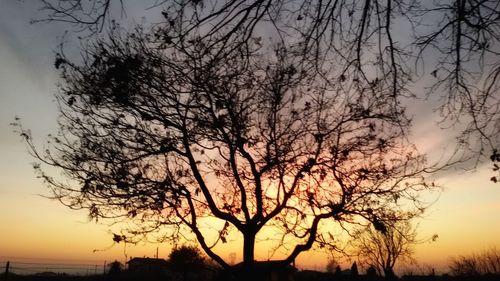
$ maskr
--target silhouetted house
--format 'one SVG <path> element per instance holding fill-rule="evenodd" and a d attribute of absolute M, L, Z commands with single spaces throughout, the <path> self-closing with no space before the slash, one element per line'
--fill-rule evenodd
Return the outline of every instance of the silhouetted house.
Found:
<path fill-rule="evenodd" d="M 160 275 L 164 276 L 167 275 L 171 275 L 168 265 L 167 261 L 163 259 L 153 258 L 133 258 L 127 262 L 128 266 L 128 270 L 131 274 L 140 275 Z"/>

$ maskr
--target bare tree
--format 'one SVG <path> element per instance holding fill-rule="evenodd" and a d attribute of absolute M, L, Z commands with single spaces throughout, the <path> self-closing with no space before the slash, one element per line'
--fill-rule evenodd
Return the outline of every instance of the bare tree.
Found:
<path fill-rule="evenodd" d="M 435 27 L 418 36 L 416 43 L 422 52 L 429 48 L 438 54 L 431 73 L 436 80 L 430 92 L 440 96 L 441 102 L 440 111 L 445 121 L 464 123 L 465 127 L 459 139 L 459 143 L 480 153 L 485 152 L 493 154 L 493 150 L 499 147 L 498 125 L 500 120 L 499 86 L 500 62 L 500 51 L 499 47 L 500 35 L 500 2 L 492 0 L 457 0 L 437 3 L 431 7 L 422 9 L 418 15 L 426 15 L 423 17 L 440 19 L 436 22 Z"/>
<path fill-rule="evenodd" d="M 173 1 L 151 1 L 150 5 L 163 15 L 162 25 L 168 25 L 184 31 L 175 35 L 167 33 L 168 40 L 174 41 L 194 34 L 210 39 L 211 48 L 224 52 L 232 51 L 227 47 L 256 41 L 267 44 L 267 36 L 286 45 L 299 45 L 303 63 L 312 63 L 322 70 L 328 69 L 330 79 L 341 82 L 345 80 L 362 80 L 375 86 L 379 83 L 391 88 L 395 106 L 403 98 L 419 94 L 401 90 L 408 80 L 414 80 L 417 71 L 414 65 L 424 65 L 424 73 L 434 77 L 429 93 L 440 97 L 439 107 L 445 126 L 458 125 L 462 131 L 458 143 L 466 151 L 473 151 L 479 160 L 499 149 L 498 125 L 500 121 L 499 74 L 500 4 L 495 0 L 451 0 L 439 2 L 411 0 L 398 1 L 388 0 L 342 0 L 328 1 L 238 0 L 216 1 L 191 0 Z M 70 22 L 81 28 L 89 28 L 91 32 L 97 32 L 111 22 L 120 18 L 128 2 L 121 0 L 66 1 L 54 0 L 41 0 L 43 8 L 47 11 L 45 20 Z"/>
<path fill-rule="evenodd" d="M 466 256 L 462 256 L 453 259 L 450 266 L 450 270 L 453 275 L 460 276 L 475 276 L 487 274 L 493 274 L 500 275 L 500 251 L 494 247 L 490 249 L 479 253 Z"/>
<path fill-rule="evenodd" d="M 338 262 L 336 261 L 334 257 L 329 257 L 325 268 L 328 273 L 334 273 L 336 269 L 336 268 L 340 266 Z"/>
<path fill-rule="evenodd" d="M 409 221 L 391 221 L 381 225 L 368 226 L 358 231 L 353 242 L 354 249 L 359 259 L 364 265 L 374 267 L 379 275 L 389 279 L 395 279 L 394 268 L 397 262 L 411 261 L 413 253 L 413 246 L 418 243 L 416 229 Z"/>
<path fill-rule="evenodd" d="M 273 229 L 278 237 L 276 248 L 287 253 L 280 263 L 289 264 L 302 252 L 311 249 L 315 243 L 320 246 L 333 244 L 333 235 L 323 226 L 327 223 L 374 223 L 411 217 L 420 213 L 424 207 L 418 199 L 418 192 L 434 188 L 424 182 L 425 160 L 407 140 L 409 121 L 405 116 L 404 107 L 393 98 L 394 85 L 363 79 L 339 79 L 326 68 L 304 62 L 301 43 L 263 46 L 256 40 L 252 42 L 224 41 L 225 52 L 213 47 L 221 42 L 219 36 L 188 36 L 183 26 L 174 24 L 149 30 L 139 27 L 134 32 L 125 32 L 115 26 L 101 38 L 92 41 L 84 48 L 83 61 L 73 61 L 60 52 L 54 65 L 61 71 L 62 81 L 57 99 L 60 105 L 59 133 L 51 138 L 47 150 L 40 152 L 34 145 L 28 132 L 19 127 L 34 156 L 47 165 L 58 168 L 63 172 L 63 179 L 46 174 L 39 166 L 35 167 L 51 189 L 55 198 L 73 209 L 88 209 L 91 218 L 127 221 L 129 235 L 155 233 L 167 240 L 196 239 L 208 256 L 224 267 L 230 267 L 216 251 L 216 246 L 239 233 L 243 238 L 243 264 L 249 278 L 254 263 L 256 238 L 264 228 Z M 202 226 L 209 220 L 218 229 L 215 238 Z M 398 91 L 404 92 L 404 85 L 397 84 Z M 235 37 L 247 34 L 237 31 Z M 387 210 L 402 210 L 390 214 Z"/>

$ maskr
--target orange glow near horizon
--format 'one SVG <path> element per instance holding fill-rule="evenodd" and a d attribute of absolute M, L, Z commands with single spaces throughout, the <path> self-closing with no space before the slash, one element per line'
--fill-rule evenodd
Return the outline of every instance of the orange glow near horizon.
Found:
<path fill-rule="evenodd" d="M 82 261 L 99 264 L 116 260 L 123 262 L 133 257 L 155 257 L 157 249 L 159 258 L 167 258 L 173 246 L 167 243 L 150 243 L 140 242 L 135 245 L 119 243 L 113 246 L 112 233 L 119 233 L 118 227 L 89 222 L 85 211 L 73 211 L 52 200 L 39 196 L 49 194 L 41 180 L 36 178 L 30 163 L 35 160 L 27 154 L 25 145 L 9 123 L 17 116 L 21 117 L 24 128 L 30 128 L 38 146 L 43 148 L 45 135 L 56 132 L 58 110 L 53 95 L 57 90 L 58 73 L 54 69 L 54 49 L 58 40 L 56 35 L 62 35 L 67 26 L 29 24 L 29 19 L 39 14 L 37 1 L 3 1 L 0 13 L 0 125 L 0 269 L 8 261 L 19 261 L 44 260 L 62 262 Z M 435 268 L 437 273 L 445 273 L 451 258 L 480 252 L 493 247 L 500 249 L 500 183 L 495 184 L 489 180 L 492 174 L 490 161 L 475 172 L 450 169 L 441 175 L 436 175 L 436 183 L 444 189 L 439 195 L 423 195 L 427 202 L 434 202 L 421 219 L 416 220 L 418 237 L 424 240 L 435 234 L 440 235 L 436 242 L 415 245 L 415 259 L 420 267 Z M 456 140 L 451 130 L 439 131 L 432 107 L 423 100 L 413 100 L 409 110 L 420 111 L 415 115 L 412 139 L 419 149 L 435 160 L 447 159 L 445 152 L 453 151 Z M 216 249 L 218 254 L 228 262 L 239 262 L 242 258 L 241 234 L 235 232 L 228 239 L 228 243 L 221 243 Z M 324 270 L 329 254 L 321 251 L 308 251 L 299 255 L 296 264 L 299 269 L 309 269 Z M 272 243 L 260 241 L 257 245 L 255 257 L 259 260 L 268 260 Z M 203 226 L 212 242 L 223 224 L 219 221 L 215 223 L 205 222 Z M 258 235 L 261 240 L 273 237 L 271 230 L 266 229 Z M 349 267 L 354 258 L 340 260 L 343 267 Z M 285 254 L 278 253 L 271 258 L 276 259 Z M 58 176 L 59 170 L 50 174 Z"/>
<path fill-rule="evenodd" d="M 87 215 L 84 211 L 72 211 L 56 202 L 40 196 L 49 194 L 40 180 L 35 178 L 29 163 L 33 160 L 27 156 L 24 148 L 14 134 L 1 136 L 6 150 L 0 163 L 2 174 L 0 178 L 0 262 L 16 258 L 55 259 L 66 261 L 80 260 L 91 261 L 101 264 L 105 261 L 119 260 L 123 262 L 129 257 L 154 257 L 158 246 L 160 257 L 166 258 L 173 246 L 166 243 L 149 245 L 141 242 L 136 245 L 128 245 L 118 244 L 111 248 L 107 249 L 112 243 L 112 236 L 108 226 L 88 222 Z M 436 268 L 437 272 L 446 272 L 450 258 L 479 252 L 492 247 L 500 248 L 500 186 L 489 181 L 492 172 L 489 167 L 484 167 L 475 173 L 457 173 L 446 175 L 437 181 L 444 189 L 437 201 L 434 195 L 428 201 L 436 201 L 419 221 L 418 236 L 423 239 L 438 233 L 439 237 L 436 242 L 419 244 L 415 248 L 415 259 L 423 266 L 427 265 Z M 324 270 L 328 257 L 327 253 L 310 251 L 300 254 L 295 264 L 302 269 L 311 269 Z M 216 252 L 227 261 L 231 261 L 230 254 L 235 253 L 235 262 L 241 261 L 242 253 L 242 246 L 236 233 L 228 243 L 219 245 Z M 259 243 L 256 250 L 256 259 L 267 260 L 269 256 L 269 244 Z M 349 266 L 349 261 L 345 260 L 342 266 Z"/>
<path fill-rule="evenodd" d="M 65 260 L 86 260 L 99 262 L 115 260 L 123 261 L 127 258 L 148 256 L 153 257 L 156 253 L 156 247 L 159 247 L 159 256 L 166 259 L 173 245 L 167 244 L 146 244 L 141 242 L 136 245 L 128 245 L 118 244 L 106 250 L 112 244 L 111 235 L 107 226 L 87 222 L 86 213 L 69 210 L 55 202 L 36 195 L 19 192 L 8 197 L 2 196 L 0 200 L 0 218 L 3 226 L 0 232 L 0 261 L 15 257 L 46 258 Z M 483 178 L 488 175 L 488 171 L 483 171 L 474 179 L 465 175 L 448 180 L 445 184 L 449 186 L 442 194 L 440 199 L 419 222 L 419 237 L 425 238 L 435 234 L 439 235 L 437 242 L 420 244 L 415 247 L 415 258 L 421 266 L 430 265 L 440 272 L 445 272 L 449 261 L 453 257 L 474 253 L 493 247 L 499 247 L 498 240 L 500 236 L 500 202 L 500 190 L 493 184 L 485 184 Z M 296 262 L 298 268 L 324 270 L 328 257 L 328 253 L 309 251 L 301 254 Z M 231 254 L 235 252 L 235 262 L 241 261 L 242 253 L 242 246 L 235 233 L 228 242 L 217 247 L 217 253 L 229 263 Z M 256 259 L 267 260 L 269 256 L 269 243 L 262 242 L 257 244 Z M 279 253 L 272 258 L 280 258 Z M 96 248 L 103 251 L 93 252 Z M 349 261 L 344 261 L 346 267 Z M 259 237 L 266 237 L 265 233 Z"/>
<path fill-rule="evenodd" d="M 72 211 L 56 202 L 37 195 L 47 193 L 42 184 L 33 174 L 27 158 L 16 159 L 14 155 L 22 154 L 22 147 L 20 152 L 14 150 L 4 155 L 13 160 L 0 167 L 6 173 L 0 179 L 2 189 L 0 195 L 0 256 L 5 257 L 54 258 L 58 259 L 106 261 L 115 260 L 124 261 L 125 257 L 144 256 L 154 257 L 158 246 L 160 257 L 166 258 L 172 246 L 165 243 L 148 245 L 141 243 L 137 245 L 127 245 L 119 244 L 107 250 L 92 252 L 96 249 L 106 249 L 112 244 L 111 233 L 106 226 L 88 222 L 87 215 L 84 211 Z M 444 271 L 450 258 L 481 251 L 494 246 L 499 247 L 500 227 L 500 188 L 489 180 L 490 170 L 486 168 L 476 173 L 459 174 L 441 179 L 440 184 L 445 187 L 439 198 L 419 222 L 418 237 L 425 238 L 437 233 L 439 237 L 436 242 L 416 245 L 415 259 L 422 264 L 430 264 Z M 298 268 L 324 269 L 328 255 L 324 253 L 317 253 L 310 251 L 300 255 L 297 261 Z M 232 236 L 229 243 L 218 246 L 217 252 L 229 262 L 231 252 L 236 254 L 236 262 L 240 261 L 242 256 L 242 245 L 237 240 L 238 234 Z M 269 244 L 258 243 L 255 257 L 260 260 L 267 260 L 269 256 Z M 428 201 L 435 201 L 433 197 Z M 261 237 L 266 237 L 264 232 Z"/>

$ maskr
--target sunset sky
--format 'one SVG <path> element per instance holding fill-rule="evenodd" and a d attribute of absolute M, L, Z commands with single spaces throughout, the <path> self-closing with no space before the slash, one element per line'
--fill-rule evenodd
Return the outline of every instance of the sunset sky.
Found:
<path fill-rule="evenodd" d="M 154 256 L 158 246 L 160 257 L 167 257 L 171 245 L 139 243 L 135 246 L 116 245 L 106 250 L 112 243 L 112 232 L 108 226 L 89 222 L 85 211 L 73 211 L 56 202 L 43 197 L 49 193 L 40 180 L 36 178 L 31 165 L 33 161 L 20 137 L 9 124 L 14 121 L 15 116 L 20 117 L 25 128 L 29 128 L 38 144 L 42 145 L 46 135 L 56 131 L 57 108 L 53 96 L 57 89 L 57 74 L 53 65 L 55 50 L 67 25 L 59 24 L 29 24 L 29 20 L 37 16 L 37 1 L 2 0 L 0 12 L 0 264 L 8 260 L 32 258 L 46 258 L 62 260 L 84 260 L 100 262 L 117 259 L 123 261 L 126 256 Z M 488 179 L 493 175 L 489 162 L 470 172 L 457 168 L 438 175 L 436 181 L 444 188 L 441 193 L 428 196 L 427 200 L 434 203 L 419 221 L 418 233 L 422 239 L 438 233 L 439 238 L 436 242 L 417 245 L 415 258 L 422 265 L 429 265 L 445 272 L 449 258 L 481 251 L 493 247 L 500 248 L 500 184 L 494 184 Z M 436 117 L 432 114 L 430 102 L 421 101 L 414 111 L 428 110 L 428 114 L 415 115 L 414 138 L 420 150 L 429 153 L 435 158 L 448 153 L 455 144 L 452 130 L 441 131 L 436 124 Z M 326 262 L 324 254 L 303 253 L 296 263 L 301 268 L 315 268 L 323 270 Z M 237 259 L 241 258 L 240 249 L 230 249 L 235 245 L 228 245 L 221 256 L 227 258 L 231 252 L 236 252 Z M 267 260 L 266 251 L 262 250 L 256 256 L 260 259 Z"/>

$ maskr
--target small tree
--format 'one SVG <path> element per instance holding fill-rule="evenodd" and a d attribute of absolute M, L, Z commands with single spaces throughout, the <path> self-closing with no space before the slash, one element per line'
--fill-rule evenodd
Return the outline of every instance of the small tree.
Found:
<path fill-rule="evenodd" d="M 335 269 L 335 276 L 341 276 L 342 274 L 342 270 L 340 266 L 341 265 L 337 265 Z"/>
<path fill-rule="evenodd" d="M 350 270 L 351 271 L 351 275 L 353 276 L 357 276 L 359 275 L 358 266 L 357 268 L 357 264 L 358 263 L 354 262 L 353 263 Z"/>
<path fill-rule="evenodd" d="M 493 274 L 500 275 L 500 250 L 493 248 L 479 253 L 466 256 L 462 256 L 453 259 L 450 266 L 450 270 L 453 275 L 458 276 L 477 276 L 485 274 Z"/>
<path fill-rule="evenodd" d="M 333 258 L 329 258 L 327 263 L 326 266 L 326 271 L 329 273 L 334 273 L 337 267 L 339 267 L 339 265 L 336 260 L 332 257 Z"/>
<path fill-rule="evenodd" d="M 363 264 L 375 268 L 379 275 L 384 276 L 389 279 L 395 279 L 394 268 L 397 262 L 407 261 L 412 259 L 413 251 L 413 245 L 417 243 L 416 236 L 416 230 L 409 221 L 390 221 L 379 225 L 369 226 L 357 232 L 354 239 L 353 245 L 358 257 Z"/>
<path fill-rule="evenodd" d="M 191 246 L 184 246 L 186 245 L 173 249 L 169 256 L 168 262 L 172 270 L 181 273 L 183 277 L 183 280 L 187 280 L 187 276 L 189 272 L 196 272 L 204 268 L 205 268 L 206 264 L 205 260 L 198 248 Z"/>
<path fill-rule="evenodd" d="M 109 275 L 111 279 L 117 279 L 121 273 L 123 269 L 123 264 L 120 262 L 115 260 L 108 265 L 108 275 Z"/>
<path fill-rule="evenodd" d="M 371 267 L 370 265 L 366 271 L 366 275 L 372 280 L 377 277 L 377 273 L 376 269 L 372 266 Z"/>
<path fill-rule="evenodd" d="M 458 258 L 453 259 L 450 266 L 450 270 L 453 275 L 458 276 L 466 276 L 470 277 L 472 276 L 476 276 L 476 277 L 482 274 L 480 267 L 479 260 L 477 256 L 473 255 L 469 256 L 462 256 Z"/>

